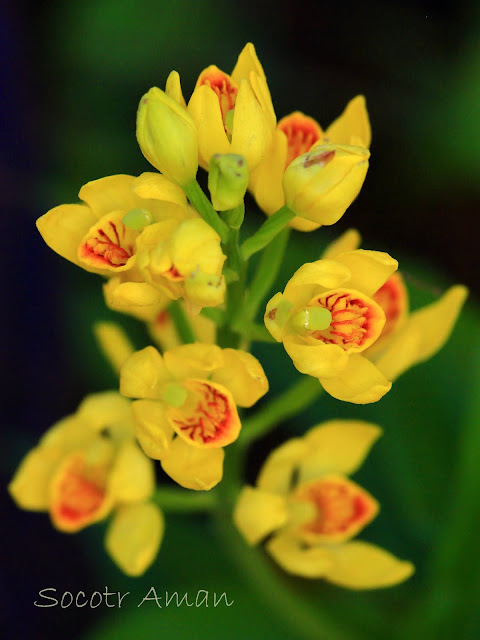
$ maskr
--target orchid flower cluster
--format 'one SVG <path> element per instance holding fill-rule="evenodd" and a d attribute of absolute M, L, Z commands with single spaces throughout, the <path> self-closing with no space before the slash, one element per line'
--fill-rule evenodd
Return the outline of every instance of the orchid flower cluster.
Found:
<path fill-rule="evenodd" d="M 105 541 L 106 550 L 126 575 L 139 576 L 155 561 L 164 532 L 164 512 L 227 509 L 246 544 L 260 545 L 284 571 L 307 578 L 322 578 L 351 589 L 387 587 L 406 580 L 413 572 L 412 564 L 355 537 L 376 517 L 379 507 L 374 497 L 348 477 L 357 470 L 381 432 L 380 427 L 358 420 L 332 420 L 313 426 L 304 436 L 290 439 L 268 455 L 254 487 L 242 485 L 242 463 L 249 445 L 315 401 L 323 390 L 343 403 L 362 404 L 379 402 L 402 372 L 434 355 L 448 339 L 467 294 L 464 286 L 453 286 L 430 305 L 410 313 L 407 289 L 396 260 L 385 252 L 362 249 L 360 234 L 352 228 L 332 243 L 318 260 L 302 265 L 279 292 L 271 292 L 293 229 L 309 234 L 338 221 L 359 194 L 369 167 L 371 129 L 364 96 L 353 97 L 341 115 L 325 130 L 311 117 L 297 111 L 277 121 L 266 78 L 252 43 L 244 47 L 230 76 L 214 65 L 202 70 L 188 104 L 184 98 L 178 72 L 171 71 L 164 90 L 154 87 L 139 100 L 136 136 L 142 153 L 154 169 L 139 176 L 115 175 L 88 182 L 79 190 L 80 203 L 56 206 L 36 221 L 40 234 L 50 248 L 79 267 L 102 277 L 105 302 L 110 309 L 136 317 L 147 326 L 153 344 L 137 352 L 118 325 L 104 322 L 95 327 L 97 339 L 119 376 L 119 389 L 87 396 L 73 414 L 54 424 L 22 461 L 9 487 L 13 499 L 24 509 L 48 512 L 54 527 L 69 534 L 108 518 Z M 300 375 L 293 388 L 245 416 L 241 409 L 254 407 L 269 391 L 268 381 L 261 363 L 249 350 L 256 341 L 281 343 Z M 267 218 L 254 233 L 245 238 L 245 195 L 248 190 Z M 208 172 L 209 199 L 196 180 L 199 166 Z M 156 484 L 155 460 L 172 481 Z"/>

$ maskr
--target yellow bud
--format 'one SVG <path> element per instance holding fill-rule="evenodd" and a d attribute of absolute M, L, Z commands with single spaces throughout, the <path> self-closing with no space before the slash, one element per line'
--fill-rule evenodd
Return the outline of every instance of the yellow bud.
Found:
<path fill-rule="evenodd" d="M 185 297 L 195 304 L 201 307 L 209 307 L 216 306 L 222 303 L 224 299 L 226 286 L 224 275 L 211 275 L 198 271 L 189 276 L 185 283 Z"/>
<path fill-rule="evenodd" d="M 196 128 L 193 120 L 187 110 L 174 99 L 158 88 L 153 87 L 141 99 L 137 114 L 137 139 L 142 152 L 148 161 L 169 179 L 181 185 L 185 185 L 195 179 L 198 167 L 198 145 Z"/>
<path fill-rule="evenodd" d="M 214 154 L 211 159 L 209 168 L 208 187 L 211 195 L 213 207 L 218 211 L 223 211 L 234 209 L 239 206 L 242 202 L 248 186 L 249 176 L 248 168 L 245 160 L 242 155 L 234 154 Z"/>
<path fill-rule="evenodd" d="M 287 206 L 300 217 L 322 225 L 331 225 L 338 221 L 357 196 L 363 184 L 368 168 L 369 151 L 365 148 L 346 145 L 326 144 L 314 147 L 307 153 L 295 159 L 285 171 L 283 179 L 283 187 Z"/>

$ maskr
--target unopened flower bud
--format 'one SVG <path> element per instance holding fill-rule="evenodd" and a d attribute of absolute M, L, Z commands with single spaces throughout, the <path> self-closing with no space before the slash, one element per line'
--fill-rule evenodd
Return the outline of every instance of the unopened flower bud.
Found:
<path fill-rule="evenodd" d="M 234 209 L 241 204 L 248 186 L 249 176 L 247 164 L 243 156 L 235 154 L 214 154 L 211 159 L 209 170 L 208 186 L 211 196 L 214 208 L 218 211 L 222 211 Z"/>
<path fill-rule="evenodd" d="M 307 153 L 295 159 L 286 170 L 283 179 L 283 187 L 287 206 L 298 216 L 321 225 L 331 225 L 338 221 L 357 196 L 363 184 L 368 168 L 369 151 L 365 148 L 346 145 L 326 144 L 314 147 Z"/>
<path fill-rule="evenodd" d="M 148 93 L 143 96 L 140 102 L 137 115 L 137 139 L 142 152 L 148 161 L 169 179 L 183 186 L 195 179 L 198 167 L 198 145 L 196 128 L 193 120 L 187 110 L 174 99 L 158 88 L 154 87 L 150 89 Z"/>

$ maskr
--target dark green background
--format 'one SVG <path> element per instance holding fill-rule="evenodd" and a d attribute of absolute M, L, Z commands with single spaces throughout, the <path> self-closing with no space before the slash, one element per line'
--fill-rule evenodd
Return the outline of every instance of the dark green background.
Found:
<path fill-rule="evenodd" d="M 4 487 L 23 455 L 57 418 L 72 411 L 86 393 L 115 386 L 115 380 L 95 346 L 91 331 L 92 321 L 113 316 L 103 307 L 100 280 L 71 266 L 47 249 L 34 228 L 34 220 L 53 205 L 74 200 L 82 183 L 113 173 L 138 173 L 149 169 L 135 141 L 134 122 L 138 99 L 151 85 L 163 86 L 170 69 L 180 71 L 185 95 L 189 96 L 199 72 L 212 62 L 229 72 L 246 41 L 253 41 L 266 71 L 278 118 L 298 108 L 327 126 L 357 92 L 366 94 L 373 130 L 371 167 L 361 196 L 333 229 L 295 236 L 278 280 L 278 290 L 299 264 L 314 259 L 333 236 L 352 225 L 362 230 L 365 247 L 386 250 L 399 259 L 408 280 L 414 308 L 432 300 L 450 284 L 462 281 L 478 292 L 478 232 L 480 148 L 480 13 L 477 3 L 401 2 L 380 3 L 254 2 L 92 0 L 83 2 L 16 3 L 2 10 L 2 156 L 1 270 L 3 295 L 1 355 L 5 380 L 0 468 Z M 251 483 L 271 447 L 327 418 L 356 417 L 378 422 L 385 431 L 357 478 L 382 502 L 381 514 L 362 536 L 417 564 L 417 573 L 409 582 L 395 589 L 365 593 L 348 592 L 320 582 L 288 578 L 261 556 L 251 555 L 233 533 L 226 549 L 219 524 L 203 517 L 168 517 L 165 541 L 156 565 L 139 581 L 122 576 L 102 550 L 102 525 L 72 537 L 54 532 L 46 516 L 19 512 L 3 492 L 2 563 L 0 606 L 9 637 L 107 639 L 152 637 L 184 640 L 342 638 L 338 633 L 322 634 L 321 615 L 326 614 L 355 639 L 475 639 L 480 637 L 479 506 L 480 502 L 479 425 L 480 345 L 477 310 L 473 294 L 448 346 L 430 362 L 405 374 L 381 402 L 362 408 L 327 398 L 253 447 L 246 476 Z M 111 591 L 132 592 L 122 609 L 38 609 L 32 605 L 40 589 L 103 591 L 106 584 Z M 225 591 L 236 603 L 230 608 L 156 609 L 154 602 L 135 607 L 152 585 L 159 591 Z M 256 351 L 269 377 L 273 396 L 296 379 L 296 372 L 280 346 L 264 345 Z M 282 605 L 281 596 L 264 585 L 265 568 L 303 609 L 295 618 Z M 146 338 L 141 328 L 122 318 L 141 348 Z M 262 219 L 252 206 L 249 218 L 252 227 Z"/>

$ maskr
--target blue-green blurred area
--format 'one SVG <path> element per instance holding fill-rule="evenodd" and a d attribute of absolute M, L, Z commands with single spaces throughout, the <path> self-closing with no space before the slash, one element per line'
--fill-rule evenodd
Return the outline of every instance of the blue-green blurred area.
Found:
<path fill-rule="evenodd" d="M 359 198 L 335 227 L 307 235 L 295 233 L 277 282 L 277 291 L 303 262 L 317 258 L 328 241 L 350 226 L 361 229 L 365 247 L 386 250 L 399 259 L 415 308 L 434 300 L 448 285 L 463 281 L 474 291 L 448 345 L 433 360 L 406 373 L 381 402 L 363 407 L 341 403 L 325 395 L 301 417 L 284 424 L 252 448 L 245 478 L 252 483 L 270 448 L 324 420 L 339 417 L 355 417 L 377 422 L 385 432 L 356 478 L 382 502 L 381 514 L 361 536 L 415 562 L 418 571 L 409 582 L 392 590 L 352 593 L 319 582 L 287 578 L 259 551 L 248 550 L 226 519 L 215 522 L 205 517 L 168 517 L 165 541 L 155 566 L 140 580 L 123 577 L 103 551 L 102 525 L 72 537 L 54 532 L 46 515 L 20 512 L 2 491 L 2 570 L 0 576 L 1 637 L 102 639 L 153 638 L 257 640 L 311 638 L 367 640 L 480 639 L 480 528 L 480 344 L 478 328 L 478 212 L 480 208 L 480 84 L 480 9 L 476 2 L 391 2 L 335 3 L 313 2 L 226 2 L 174 0 L 86 0 L 82 2 L 16 2 L 1 7 L 0 46 L 2 65 L 1 231 L 3 404 L 0 470 L 4 487 L 24 454 L 57 418 L 73 411 L 86 393 L 116 386 L 116 380 L 97 349 L 90 329 L 93 321 L 116 317 L 104 307 L 99 279 L 72 266 L 47 249 L 35 230 L 34 219 L 56 204 L 74 201 L 82 183 L 113 173 L 137 174 L 149 168 L 136 145 L 134 125 L 138 98 L 152 85 L 163 86 L 170 69 L 179 70 L 185 95 L 189 96 L 199 72 L 212 62 L 229 72 L 246 41 L 253 41 L 266 72 L 278 117 L 299 109 L 328 125 L 356 93 L 365 93 L 373 126 L 372 165 Z M 58 593 L 103 590 L 131 592 L 122 608 L 41 609 L 33 605 L 41 588 L 54 587 Z M 136 607 L 152 585 L 162 597 L 166 591 L 226 593 L 233 606 L 157 608 L 153 601 Z M 270 380 L 272 396 L 287 388 L 299 375 L 279 345 L 260 345 L 256 350 Z M 146 344 L 146 331 L 132 320 L 119 318 L 139 348 Z M 323 634 L 320 611 L 339 623 L 339 632 Z M 249 228 L 258 226 L 262 216 L 250 207 Z M 276 590 L 264 577 L 273 575 Z"/>

